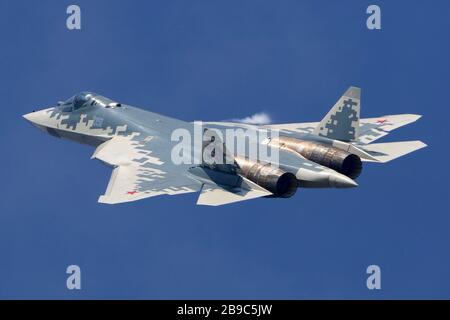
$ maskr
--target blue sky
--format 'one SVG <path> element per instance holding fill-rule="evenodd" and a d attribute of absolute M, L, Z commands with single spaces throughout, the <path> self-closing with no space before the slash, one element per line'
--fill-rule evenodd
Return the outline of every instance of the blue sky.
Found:
<path fill-rule="evenodd" d="M 266 298 L 281 299 L 338 298 L 450 298 L 449 147 L 449 42 L 448 1 L 375 1 L 382 9 L 382 31 L 369 31 L 366 27 L 366 8 L 372 1 L 75 1 L 1 1 L 0 6 L 0 71 L 2 114 L 0 118 L 1 175 L 0 194 L 0 298 L 137 298 L 141 299 L 200 298 Z M 84 90 L 94 91 L 122 102 L 189 121 L 242 118 L 265 110 L 276 123 L 319 121 L 350 84 L 362 87 L 362 117 L 374 117 L 387 114 L 415 113 L 424 115 L 420 121 L 393 133 L 382 141 L 423 140 L 429 147 L 385 165 L 366 165 L 356 190 L 301 190 L 291 199 L 262 199 L 216 208 L 195 206 L 196 194 L 158 198 L 116 206 L 99 205 L 96 200 L 105 190 L 111 170 L 90 158 L 93 149 L 42 134 L 21 118 L 22 114 L 42 108 Z M 67 5 L 77 3 L 82 9 L 82 31 L 68 31 L 65 25 Z M 382 269 L 382 291 L 369 291 L 366 287 L 366 266 L 377 263 Z M 65 288 L 67 265 L 78 264 L 82 271 L 82 291 L 70 291 Z"/>

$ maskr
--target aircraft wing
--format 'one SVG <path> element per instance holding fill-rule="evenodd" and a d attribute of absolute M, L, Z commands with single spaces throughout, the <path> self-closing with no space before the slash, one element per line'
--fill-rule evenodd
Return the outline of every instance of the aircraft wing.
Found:
<path fill-rule="evenodd" d="M 357 142 L 361 144 L 368 144 L 387 135 L 392 131 L 403 126 L 417 121 L 422 116 L 411 114 L 404 114 L 400 115 L 388 115 L 380 117 L 360 119 L 359 136 Z M 279 124 L 265 126 L 272 129 L 277 129 L 284 133 L 294 137 L 300 138 L 306 134 L 312 134 L 320 122 L 310 122 L 308 123 L 301 123 Z"/>
<path fill-rule="evenodd" d="M 368 118 L 360 120 L 360 133 L 358 141 L 359 143 L 368 144 L 382 137 L 386 136 L 389 132 L 416 121 L 421 118 L 421 115 L 407 114 L 400 115 L 388 115 L 376 118 Z"/>
<path fill-rule="evenodd" d="M 343 95 L 322 120 L 321 122 L 303 123 L 281 124 L 265 126 L 270 128 L 277 129 L 296 138 L 300 138 L 305 135 L 310 134 L 319 135 L 330 139 L 356 143 L 359 144 L 369 144 L 378 139 L 387 135 L 391 131 L 418 120 L 422 116 L 412 114 L 390 115 L 374 118 L 360 119 L 361 89 L 356 87 L 350 87 Z"/>
<path fill-rule="evenodd" d="M 144 140 L 131 137 L 116 136 L 97 147 L 92 158 L 100 160 L 114 168 L 105 194 L 99 197 L 99 203 L 115 204 L 134 201 L 160 195 L 175 195 L 202 191 L 196 204 L 200 205 L 217 206 L 271 195 L 273 194 L 242 176 L 217 173 L 199 166 L 183 165 L 174 165 L 170 158 L 171 147 L 169 143 L 156 137 L 150 137 Z M 228 181 L 228 185 L 222 185 L 219 181 Z M 214 179 L 221 176 L 226 175 L 226 179 Z"/>
<path fill-rule="evenodd" d="M 174 195 L 178 194 L 196 192 L 201 189 L 202 183 L 190 177 L 183 166 L 174 166 L 170 160 L 170 149 L 164 141 L 159 140 L 155 137 L 151 137 L 141 140 L 130 137 L 117 136 L 99 145 L 91 158 L 100 160 L 114 168 L 105 194 L 99 197 L 99 203 L 114 204 L 133 201 L 160 195 Z"/>
<path fill-rule="evenodd" d="M 294 137 L 298 135 L 312 134 L 315 129 L 319 123 L 320 122 L 310 122 L 306 123 L 293 123 L 279 124 L 267 125 L 265 126 L 266 128 L 275 129 L 293 136 Z"/>

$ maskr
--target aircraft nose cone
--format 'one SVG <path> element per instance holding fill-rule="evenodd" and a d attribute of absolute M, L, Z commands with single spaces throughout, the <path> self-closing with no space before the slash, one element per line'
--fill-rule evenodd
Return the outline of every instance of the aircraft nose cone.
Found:
<path fill-rule="evenodd" d="M 35 111 L 32 112 L 27 114 L 24 114 L 22 117 L 26 119 L 28 121 L 32 123 L 34 123 L 34 118 L 36 118 L 35 113 Z"/>
<path fill-rule="evenodd" d="M 336 188 L 348 188 L 357 187 L 358 185 L 355 181 L 348 177 L 344 175 L 340 174 L 336 172 L 331 175 L 329 180 L 331 185 Z"/>
<path fill-rule="evenodd" d="M 48 127 L 52 127 L 50 115 L 49 117 L 49 110 L 51 110 L 51 108 L 47 109 L 41 110 L 30 112 L 32 113 L 24 114 L 23 117 L 25 119 L 40 129 L 42 129 Z"/>

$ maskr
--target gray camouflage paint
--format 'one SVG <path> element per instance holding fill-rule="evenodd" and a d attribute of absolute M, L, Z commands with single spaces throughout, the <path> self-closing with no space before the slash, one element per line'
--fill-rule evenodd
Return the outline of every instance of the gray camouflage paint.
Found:
<path fill-rule="evenodd" d="M 353 141 L 357 140 L 359 133 L 360 99 L 360 89 L 355 87 L 350 87 L 329 112 L 320 123 L 313 132 L 316 135 L 323 136 L 334 140 L 349 141 Z"/>
<path fill-rule="evenodd" d="M 68 139 L 96 147 L 93 158 L 101 160 L 114 168 L 106 193 L 98 201 L 108 203 L 116 203 L 135 200 L 163 194 L 168 195 L 200 191 L 205 184 L 205 190 L 216 190 L 217 186 L 240 194 L 251 193 L 251 182 L 244 182 L 232 168 L 226 173 L 217 171 L 214 166 L 203 166 L 188 164 L 173 164 L 171 157 L 171 151 L 178 141 L 171 141 L 171 134 L 176 129 L 185 129 L 194 137 L 194 124 L 175 119 L 119 103 L 95 93 L 83 92 L 54 107 L 30 113 L 23 116 L 40 129 L 56 137 Z M 308 141 L 312 141 L 347 150 L 353 146 L 342 141 L 356 141 L 356 145 L 370 142 L 404 124 L 393 116 L 388 116 L 379 123 L 372 118 L 359 124 L 360 97 L 360 88 L 350 87 L 320 123 L 257 126 L 230 122 L 207 122 L 203 124 L 208 129 L 221 131 L 225 136 L 225 130 L 231 128 L 266 130 L 270 132 L 274 130 L 281 136 L 288 136 Z M 354 181 L 334 171 L 286 150 L 279 149 L 278 163 L 271 163 L 283 170 L 295 174 L 301 187 L 330 187 L 357 186 Z M 412 115 L 403 122 L 407 123 L 417 120 L 417 116 Z M 268 141 L 268 148 L 277 148 Z"/>

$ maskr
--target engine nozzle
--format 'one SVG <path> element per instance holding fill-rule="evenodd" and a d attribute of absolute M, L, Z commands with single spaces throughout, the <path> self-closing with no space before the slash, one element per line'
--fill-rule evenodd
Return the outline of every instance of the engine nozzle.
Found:
<path fill-rule="evenodd" d="M 268 164 L 253 162 L 240 158 L 236 158 L 236 161 L 239 167 L 239 173 L 243 176 L 254 182 L 260 186 L 273 193 L 274 197 L 281 197 L 285 198 L 293 196 L 296 193 L 298 184 L 296 176 L 293 174 L 274 167 Z"/>
<path fill-rule="evenodd" d="M 281 148 L 297 153 L 309 160 L 332 169 L 353 179 L 357 178 L 360 174 L 362 170 L 362 163 L 360 157 L 356 155 L 321 143 L 310 141 L 305 141 L 288 137 L 280 137 L 275 140 L 270 142 L 277 144 Z"/>

